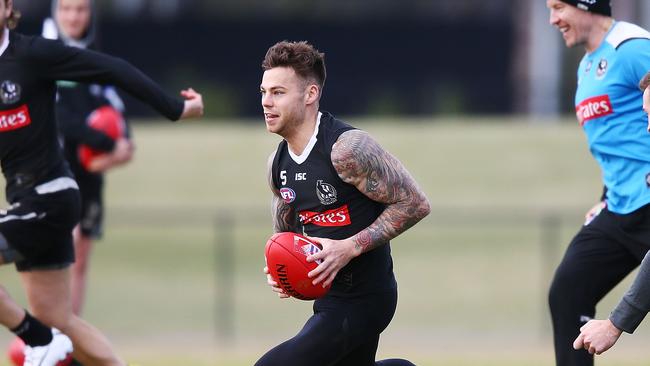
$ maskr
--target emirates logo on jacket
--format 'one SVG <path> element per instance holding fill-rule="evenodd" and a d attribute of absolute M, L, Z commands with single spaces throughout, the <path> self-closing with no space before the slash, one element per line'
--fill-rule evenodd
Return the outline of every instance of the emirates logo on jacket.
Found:
<path fill-rule="evenodd" d="M 21 107 L 15 109 L 4 111 L 0 111 L 0 132 L 4 132 L 13 130 L 21 128 L 27 126 L 31 124 L 31 120 L 28 109 L 26 105 L 22 105 Z"/>
<path fill-rule="evenodd" d="M 586 99 L 576 106 L 576 116 L 581 125 L 583 125 L 590 120 L 606 116 L 614 112 L 609 96 L 606 94 Z"/>

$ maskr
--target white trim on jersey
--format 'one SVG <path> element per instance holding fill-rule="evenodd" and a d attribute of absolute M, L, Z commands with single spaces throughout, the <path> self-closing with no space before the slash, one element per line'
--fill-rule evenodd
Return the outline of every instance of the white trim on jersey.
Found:
<path fill-rule="evenodd" d="M 291 158 L 297 164 L 301 164 L 306 161 L 310 153 L 313 149 L 317 141 L 317 135 L 319 131 L 319 127 L 321 119 L 322 114 L 323 113 L 319 112 L 317 118 L 315 129 L 313 134 L 309 142 L 301 154 L 299 155 L 294 154 L 291 149 L 287 149 Z"/>
<path fill-rule="evenodd" d="M 1 57 L 7 48 L 8 48 L 9 44 L 9 30 L 5 26 L 3 34 L 3 38 L 0 42 L 0 55 Z"/>
<path fill-rule="evenodd" d="M 103 95 L 109 102 L 112 106 L 120 112 L 123 113 L 125 112 L 125 106 L 123 101 L 113 86 L 106 86 L 103 90 Z"/>
<path fill-rule="evenodd" d="M 47 39 L 55 40 L 58 39 L 58 30 L 55 21 L 51 18 L 46 18 L 43 23 L 42 36 Z"/>
<path fill-rule="evenodd" d="M 4 217 L 0 218 L 0 223 L 2 223 L 15 220 L 28 220 L 33 219 L 37 217 L 37 213 L 33 212 L 23 215 L 8 215 Z"/>
<path fill-rule="evenodd" d="M 606 38 L 606 41 L 611 44 L 614 49 L 618 48 L 622 43 L 630 39 L 643 38 L 650 39 L 650 32 L 634 24 L 622 21 L 618 21 L 614 24 L 614 28 Z"/>
<path fill-rule="evenodd" d="M 40 195 L 57 192 L 63 190 L 72 188 L 73 189 L 79 189 L 77 184 L 75 180 L 71 178 L 67 177 L 61 177 L 39 185 L 35 187 L 36 192 Z"/>

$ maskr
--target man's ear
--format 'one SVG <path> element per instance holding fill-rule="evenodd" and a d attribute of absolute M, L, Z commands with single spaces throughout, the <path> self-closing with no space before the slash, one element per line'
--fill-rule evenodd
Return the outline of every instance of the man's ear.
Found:
<path fill-rule="evenodd" d="M 314 84 L 310 84 L 307 88 L 306 93 L 306 104 L 312 104 L 318 101 L 320 97 L 320 88 L 318 85 Z"/>

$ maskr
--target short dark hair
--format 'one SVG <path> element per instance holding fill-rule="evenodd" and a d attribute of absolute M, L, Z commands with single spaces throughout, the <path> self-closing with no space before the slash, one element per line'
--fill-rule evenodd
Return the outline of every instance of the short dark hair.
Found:
<path fill-rule="evenodd" d="M 14 29 L 18 24 L 21 14 L 19 11 L 14 8 L 10 14 L 8 19 L 7 20 L 7 25 L 8 29 Z M 5 0 L 5 5 L 8 5 L 8 0 Z"/>
<path fill-rule="evenodd" d="M 325 54 L 320 52 L 306 41 L 293 42 L 285 41 L 281 41 L 269 48 L 262 63 L 262 67 L 265 71 L 277 67 L 290 67 L 300 76 L 305 79 L 313 79 L 322 89 L 326 79 L 326 70 L 324 58 Z"/>

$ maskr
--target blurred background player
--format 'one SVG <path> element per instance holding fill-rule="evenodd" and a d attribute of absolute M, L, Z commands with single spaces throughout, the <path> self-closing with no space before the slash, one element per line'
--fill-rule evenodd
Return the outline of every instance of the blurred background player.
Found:
<path fill-rule="evenodd" d="M 305 42 L 278 42 L 268 50 L 262 65 L 264 72 L 260 89 L 267 130 L 284 138 L 269 160 L 269 180 L 273 193 L 273 220 L 275 232 L 303 232 L 322 245 L 323 251 L 308 257 L 308 261 L 323 261 L 309 274 L 315 284 L 333 285 L 327 295 L 315 301 L 313 315 L 297 335 L 269 351 L 257 361 L 256 366 L 304 365 L 405 366 L 413 364 L 400 358 L 375 362 L 380 333 L 389 325 L 397 306 L 397 287 L 393 272 L 389 241 L 418 222 L 430 212 L 429 201 L 401 163 L 366 133 L 348 125 L 326 112 L 319 112 L 319 103 L 326 76 L 324 55 Z M 268 283 L 281 298 L 288 297 L 269 276 L 265 267 Z M 290 191 L 296 194 L 281 194 Z"/>
<path fill-rule="evenodd" d="M 64 155 L 68 162 L 78 184 L 81 197 L 81 220 L 74 232 L 75 262 L 71 270 L 72 298 L 73 312 L 78 315 L 82 312 L 86 290 L 87 274 L 93 239 L 99 239 L 102 233 L 103 209 L 103 189 L 104 177 L 102 172 L 112 167 L 130 161 L 133 153 L 132 145 L 128 138 L 129 130 L 126 124 L 127 135 L 116 140 L 104 133 L 89 126 L 88 121 L 94 111 L 103 106 L 109 106 L 124 114 L 124 105 L 114 88 L 107 86 L 59 81 L 56 106 L 57 120 L 63 143 Z M 96 9 L 93 0 L 52 0 L 52 17 L 44 21 L 43 36 L 49 39 L 59 39 L 67 45 L 81 48 L 96 49 Z M 80 161 L 79 149 L 82 144 L 107 154 L 101 158 L 94 159 L 89 166 L 84 166 Z"/>
<path fill-rule="evenodd" d="M 59 142 L 54 106 L 57 80 L 67 80 L 91 83 L 115 84 L 149 104 L 168 118 L 174 120 L 201 116 L 203 112 L 202 96 L 191 89 L 181 91 L 184 101 L 167 95 L 150 79 L 125 61 L 78 47 L 68 47 L 58 42 L 21 34 L 8 30 L 14 28 L 17 22 L 12 0 L 0 0 L 0 114 L 0 160 L 6 181 L 6 197 L 11 206 L 0 213 L 0 264 L 16 263 L 30 307 L 36 318 L 32 317 L 12 300 L 4 288 L 0 288 L 0 322 L 19 336 L 30 346 L 25 348 L 25 365 L 54 365 L 73 349 L 68 338 L 44 325 L 56 327 L 72 340 L 75 357 L 86 364 L 99 365 L 124 365 L 113 352 L 109 343 L 99 331 L 72 313 L 70 290 L 70 264 L 74 262 L 72 231 L 79 221 L 80 199 L 77 185 L 63 156 Z"/>
<path fill-rule="evenodd" d="M 574 349 L 585 349 L 592 354 L 601 354 L 616 344 L 623 331 L 632 334 L 641 323 L 650 310 L 650 251 L 642 261 L 639 271 L 632 285 L 606 320 L 591 320 L 580 329 L 580 334 L 574 342 Z M 643 109 L 650 114 L 650 72 L 641 80 L 640 89 L 644 90 L 643 99 Z M 648 121 L 648 130 L 650 133 L 650 115 Z"/>
<path fill-rule="evenodd" d="M 85 298 L 89 263 L 93 240 L 101 238 L 103 215 L 103 189 L 104 177 L 102 172 L 113 166 L 128 162 L 132 158 L 133 146 L 127 138 L 129 130 L 125 118 L 123 120 L 127 135 L 116 140 L 97 129 L 90 126 L 88 121 L 93 113 L 103 113 L 97 109 L 108 105 L 123 115 L 125 105 L 113 87 L 94 84 L 86 84 L 59 80 L 56 104 L 57 120 L 63 146 L 64 156 L 68 162 L 79 187 L 81 198 L 81 219 L 73 233 L 75 261 L 71 268 L 71 292 L 73 313 L 77 315 L 81 314 Z M 97 19 L 94 0 L 53 0 L 51 6 L 51 17 L 46 19 L 43 25 L 43 38 L 59 39 L 68 46 L 97 50 L 96 41 L 96 25 Z M 102 151 L 107 154 L 92 160 L 87 166 L 80 161 L 80 148 L 82 144 L 96 151 Z M 21 348 L 22 339 L 16 338 L 9 347 L 11 352 L 18 352 Z M 73 360 L 71 365 L 79 365 L 79 361 Z M 100 116 L 96 118 L 107 118 Z"/>
<path fill-rule="evenodd" d="M 637 85 L 650 67 L 650 33 L 634 24 L 616 21 L 612 18 L 609 0 L 546 0 L 550 13 L 550 23 L 559 29 L 567 47 L 582 46 L 586 52 L 578 68 L 578 83 L 575 99 L 577 117 L 587 136 L 590 150 L 601 168 L 605 192 L 602 199 L 586 216 L 587 220 L 570 244 L 551 284 L 549 298 L 554 334 L 554 342 L 557 365 L 593 365 L 593 356 L 584 349 L 574 350 L 572 346 L 582 326 L 594 317 L 597 303 L 641 262 L 650 247 L 650 137 L 647 131 L 646 117 L 642 109 L 642 94 Z"/>

